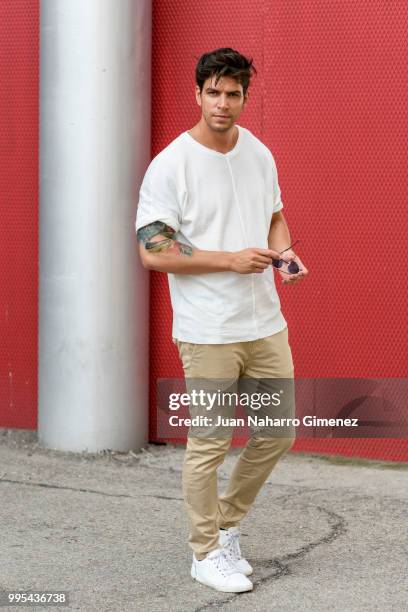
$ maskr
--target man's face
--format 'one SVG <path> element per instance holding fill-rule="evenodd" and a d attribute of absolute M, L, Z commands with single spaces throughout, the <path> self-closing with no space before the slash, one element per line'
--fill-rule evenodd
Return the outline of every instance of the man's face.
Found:
<path fill-rule="evenodd" d="M 202 114 L 209 128 L 218 132 L 224 132 L 231 128 L 237 120 L 241 113 L 248 99 L 248 89 L 244 98 L 242 85 L 232 78 L 227 76 L 221 77 L 215 86 L 215 75 L 205 81 L 201 94 L 197 85 L 196 88 L 196 97 L 197 103 L 201 106 Z"/>

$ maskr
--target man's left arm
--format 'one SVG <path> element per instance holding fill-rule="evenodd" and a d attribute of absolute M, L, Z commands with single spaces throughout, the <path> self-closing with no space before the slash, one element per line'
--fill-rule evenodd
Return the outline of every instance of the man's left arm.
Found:
<path fill-rule="evenodd" d="M 268 248 L 281 252 L 283 250 L 282 257 L 287 263 L 293 260 L 298 264 L 300 271 L 296 274 L 291 274 L 278 270 L 277 270 L 282 278 L 282 284 L 294 284 L 304 278 L 308 273 L 308 271 L 300 259 L 292 249 L 285 250 L 291 245 L 290 232 L 282 211 L 273 213 L 268 238 Z"/>

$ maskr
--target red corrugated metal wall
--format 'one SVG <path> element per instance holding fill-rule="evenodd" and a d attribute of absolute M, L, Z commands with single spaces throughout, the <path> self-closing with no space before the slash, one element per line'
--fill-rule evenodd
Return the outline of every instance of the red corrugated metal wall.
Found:
<path fill-rule="evenodd" d="M 252 86 L 251 101 L 240 121 L 270 146 L 277 162 L 285 212 L 293 237 L 302 239 L 299 253 L 312 272 L 308 281 L 293 287 L 279 287 L 283 311 L 290 327 L 290 339 L 298 377 L 407 377 L 407 276 L 399 261 L 406 253 L 407 215 L 404 208 L 407 192 L 407 83 L 406 43 L 408 26 L 408 4 L 400 2 L 352 2 L 317 0 L 277 1 L 226 0 L 222 3 L 154 0 L 153 7 L 153 156 L 200 117 L 193 95 L 195 62 L 202 52 L 221 46 L 232 46 L 253 57 L 259 73 Z M 37 0 L 0 0 L 0 169 L 2 342 L 0 348 L 0 427 L 36 428 L 37 408 L 38 262 L 38 174 L 39 4 Z M 152 433 L 155 421 L 155 385 L 158 378 L 183 376 L 171 335 L 171 314 L 166 277 L 152 273 L 151 353 Z M 338 440 L 298 440 L 296 449 L 399 460 L 408 459 L 408 445 L 406 440 Z"/>
<path fill-rule="evenodd" d="M 202 53 L 221 46 L 231 46 L 252 57 L 259 73 L 252 85 L 251 100 L 239 122 L 250 129 L 270 147 L 276 159 L 285 213 L 293 237 L 301 240 L 298 253 L 312 272 L 307 281 L 292 287 L 279 287 L 283 311 L 287 321 L 297 377 L 407 377 L 407 274 L 400 262 L 407 250 L 407 154 L 408 82 L 406 55 L 408 4 L 402 2 L 322 0 L 252 0 L 226 0 L 222 3 L 155 0 L 153 16 L 153 157 L 182 131 L 197 123 L 200 115 L 194 97 L 194 66 Z M 171 312 L 166 277 L 152 272 L 151 304 L 151 420 L 153 437 L 155 418 L 155 390 L 157 378 L 183 377 L 178 357 L 171 339 Z M 408 459 L 407 440 L 298 440 L 294 449 L 399 460 Z"/>

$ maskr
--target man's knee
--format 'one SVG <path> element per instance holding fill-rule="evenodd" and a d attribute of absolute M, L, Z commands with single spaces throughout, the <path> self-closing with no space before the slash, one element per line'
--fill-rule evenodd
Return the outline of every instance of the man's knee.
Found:
<path fill-rule="evenodd" d="M 186 464 L 193 464 L 197 470 L 204 469 L 210 465 L 216 467 L 218 467 L 224 460 L 226 454 L 230 447 L 232 438 L 210 438 L 188 437 L 187 440 L 186 451 L 184 460 Z"/>
<path fill-rule="evenodd" d="M 286 437 L 269 437 L 263 438 L 251 437 L 251 446 L 255 446 L 261 448 L 269 448 L 280 454 L 283 454 L 291 449 L 295 441 L 295 437 L 290 436 Z"/>
<path fill-rule="evenodd" d="M 280 439 L 281 443 L 282 452 L 286 452 L 290 450 L 293 446 L 295 442 L 295 437 L 285 437 Z"/>

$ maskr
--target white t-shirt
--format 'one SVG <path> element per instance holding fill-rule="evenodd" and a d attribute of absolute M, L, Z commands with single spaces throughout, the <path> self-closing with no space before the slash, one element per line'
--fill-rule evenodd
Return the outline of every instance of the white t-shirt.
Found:
<path fill-rule="evenodd" d="M 154 221 L 161 221 L 176 230 L 176 239 L 198 249 L 214 251 L 237 251 L 251 247 L 268 248 L 268 236 L 272 215 L 283 208 L 275 161 L 269 149 L 246 128 L 238 125 L 239 135 L 235 147 L 226 154 L 214 150 L 199 143 L 187 131 L 182 133 L 152 160 L 142 182 L 135 226 L 136 230 Z M 256 340 L 281 331 L 287 324 L 280 308 L 280 301 L 275 285 L 273 269 L 270 265 L 263 273 L 241 274 L 229 271 L 199 274 L 167 274 L 173 311 L 173 338 L 193 343 L 214 344 Z"/>

